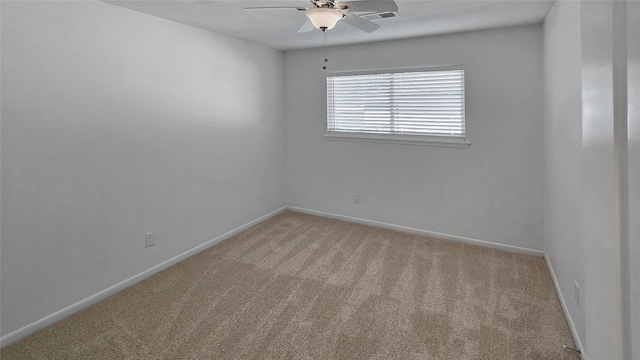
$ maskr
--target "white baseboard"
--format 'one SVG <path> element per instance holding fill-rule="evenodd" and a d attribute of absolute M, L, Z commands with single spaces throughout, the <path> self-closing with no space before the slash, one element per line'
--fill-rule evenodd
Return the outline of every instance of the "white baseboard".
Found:
<path fill-rule="evenodd" d="M 421 235 L 428 236 L 440 239 L 454 241 L 489 248 L 528 255 L 543 257 L 544 253 L 543 251 L 492 242 L 470 238 L 436 232 L 392 224 L 370 220 L 341 215 L 291 206 L 287 206 L 288 210 L 334 219 L 393 230 Z"/>
<path fill-rule="evenodd" d="M 157 265 L 97 293 L 69 306 L 8 334 L 0 338 L 0 347 L 3 347 L 34 333 L 39 330 L 51 325 L 68 316 L 92 305 L 108 297 L 177 263 L 187 258 L 235 235 L 276 215 L 286 210 L 286 207 L 282 207 L 221 235 Z"/>
<path fill-rule="evenodd" d="M 550 261 L 545 253 L 544 258 L 552 279 L 555 289 L 560 301 L 563 312 L 568 324 L 575 343 L 577 348 L 581 350 L 581 360 L 587 360 L 586 353 L 584 352 L 584 348 L 581 341 L 567 307 L 563 294 L 561 290 L 554 271 Z"/>

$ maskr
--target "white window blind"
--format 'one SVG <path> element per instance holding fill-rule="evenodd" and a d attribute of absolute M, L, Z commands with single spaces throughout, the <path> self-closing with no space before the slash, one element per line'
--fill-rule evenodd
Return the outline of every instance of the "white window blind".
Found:
<path fill-rule="evenodd" d="M 395 138 L 444 138 L 454 141 L 465 141 L 465 104 L 464 69 L 456 69 L 356 74 L 339 74 L 327 76 L 327 135 L 353 134 L 386 135 Z"/>

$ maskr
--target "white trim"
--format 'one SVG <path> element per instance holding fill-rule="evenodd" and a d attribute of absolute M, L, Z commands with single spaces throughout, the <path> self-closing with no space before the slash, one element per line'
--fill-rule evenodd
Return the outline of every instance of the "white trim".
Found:
<path fill-rule="evenodd" d="M 456 64 L 454 65 L 430 66 L 409 67 L 389 68 L 381 68 L 371 69 L 357 70 L 331 71 L 326 73 L 326 77 L 347 76 L 357 75 L 380 74 L 411 72 L 443 71 L 452 70 L 465 70 L 465 64 Z"/>
<path fill-rule="evenodd" d="M 428 236 L 440 239 L 454 241 L 489 248 L 528 255 L 543 257 L 544 253 L 543 251 L 498 243 L 475 239 L 414 228 L 386 223 L 347 216 L 330 213 L 292 206 L 287 206 L 287 210 L 299 212 L 328 218 L 332 218 L 349 222 L 355 223 L 415 234 Z"/>
<path fill-rule="evenodd" d="M 557 294 L 559 298 L 564 315 L 566 320 L 568 324 L 573 338 L 576 344 L 577 349 L 581 350 L 581 360 L 588 360 L 583 346 L 579 336 L 578 335 L 577 330 L 571 317 L 565 300 L 558 282 L 554 271 L 550 261 L 547 255 L 545 253 L 544 258 L 549 271 Z"/>
<path fill-rule="evenodd" d="M 335 141 L 347 141 L 368 142 L 381 143 L 404 144 L 411 145 L 434 146 L 443 147 L 464 148 L 468 148 L 471 143 L 462 138 L 433 137 L 421 136 L 391 135 L 389 134 L 382 135 L 376 134 L 328 132 L 324 136 L 326 140 Z"/>
<path fill-rule="evenodd" d="M 55 323 L 70 315 L 90 306 L 108 297 L 177 263 L 193 255 L 227 239 L 282 212 L 286 210 L 286 207 L 282 207 L 236 228 L 163 262 L 97 293 L 19 329 L 0 338 L 0 348 L 10 344 L 34 333 L 39 330 Z"/>

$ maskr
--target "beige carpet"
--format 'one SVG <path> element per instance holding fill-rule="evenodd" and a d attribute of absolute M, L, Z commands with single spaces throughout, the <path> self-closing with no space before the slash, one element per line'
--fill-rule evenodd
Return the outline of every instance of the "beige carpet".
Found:
<path fill-rule="evenodd" d="M 2 360 L 17 359 L 579 359 L 562 348 L 563 344 L 573 345 L 570 333 L 543 259 L 359 225 L 292 212 L 285 212 L 237 236 L 200 253 L 87 309 L 1 350 Z"/>

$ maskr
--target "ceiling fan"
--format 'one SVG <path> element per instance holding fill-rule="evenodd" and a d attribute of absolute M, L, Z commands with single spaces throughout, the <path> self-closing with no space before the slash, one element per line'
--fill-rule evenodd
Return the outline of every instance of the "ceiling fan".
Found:
<path fill-rule="evenodd" d="M 333 28 L 339 20 L 343 20 L 344 22 L 368 33 L 372 32 L 379 28 L 379 25 L 352 13 L 355 12 L 394 12 L 398 10 L 397 4 L 392 0 L 369 0 L 342 2 L 339 0 L 309 0 L 314 5 L 310 8 L 302 7 L 247 7 L 246 10 L 267 9 L 295 9 L 299 11 L 304 11 L 308 19 L 300 28 L 297 32 L 307 32 L 316 28 L 325 31 Z"/>

